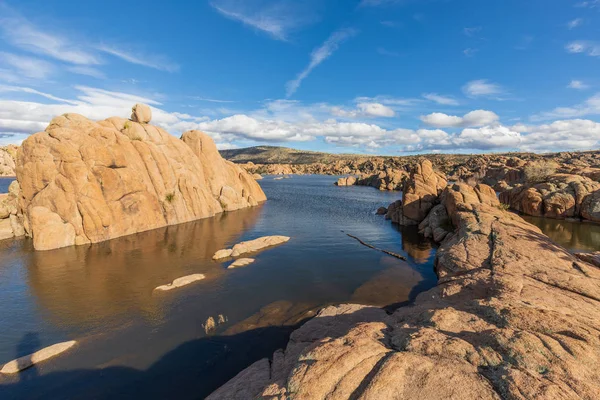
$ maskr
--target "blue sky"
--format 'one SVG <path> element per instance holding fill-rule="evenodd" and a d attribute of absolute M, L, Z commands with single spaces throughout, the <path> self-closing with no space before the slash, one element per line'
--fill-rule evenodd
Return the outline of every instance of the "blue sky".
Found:
<path fill-rule="evenodd" d="M 0 144 L 20 143 L 27 135 L 44 129 L 53 116 L 72 111 L 97 120 L 116 115 L 127 117 L 134 102 L 146 102 L 154 108 L 153 122 L 177 136 L 188 129 L 200 129 L 212 135 L 221 149 L 267 144 L 314 150 L 398 155 L 427 152 L 555 151 L 597 149 L 600 143 L 600 0 L 230 0 L 186 1 L 89 1 L 74 3 L 69 0 L 0 0 Z"/>

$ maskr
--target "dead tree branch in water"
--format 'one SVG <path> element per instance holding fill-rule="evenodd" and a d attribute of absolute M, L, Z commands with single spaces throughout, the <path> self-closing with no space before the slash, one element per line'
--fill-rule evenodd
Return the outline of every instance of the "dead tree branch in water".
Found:
<path fill-rule="evenodd" d="M 407 261 L 406 257 L 403 256 L 399 254 L 395 253 L 382 249 L 380 249 L 363 241 L 359 238 L 350 234 L 346 235 L 356 240 L 361 244 L 367 247 L 386 254 L 391 256 L 402 260 Z"/>

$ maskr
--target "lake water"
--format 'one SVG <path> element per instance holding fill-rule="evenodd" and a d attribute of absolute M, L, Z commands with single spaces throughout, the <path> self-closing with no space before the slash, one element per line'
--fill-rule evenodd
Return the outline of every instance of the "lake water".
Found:
<path fill-rule="evenodd" d="M 13 177 L 0 177 L 0 194 L 8 192 L 8 188 L 11 182 L 15 180 L 15 178 Z"/>
<path fill-rule="evenodd" d="M 151 231 L 98 244 L 41 252 L 33 251 L 30 239 L 0 241 L 0 364 L 57 342 L 72 339 L 80 341 L 73 350 L 16 376 L 0 376 L 0 399 L 23 398 L 111 398 L 203 398 L 242 369 L 285 345 L 292 329 L 324 305 L 349 302 L 386 306 L 403 304 L 436 284 L 433 268 L 435 249 L 432 243 L 418 235 L 415 227 L 401 230 L 374 213 L 376 209 L 399 198 L 399 193 L 381 192 L 369 187 L 336 187 L 337 176 L 295 176 L 290 179 L 275 180 L 269 176 L 260 182 L 270 200 L 261 206 L 190 223 Z M 289 243 L 257 253 L 255 264 L 229 271 L 226 263 L 213 262 L 211 258 L 215 251 L 245 240 L 275 234 L 291 236 Z M 152 293 L 155 287 L 192 273 L 205 273 L 206 280 L 170 292 Z M 345 234 L 351 234 L 374 246 L 407 256 L 406 262 L 365 247 Z M 209 317 L 224 321 L 208 334 L 203 326 Z"/>
<path fill-rule="evenodd" d="M 521 215 L 526 221 L 540 228 L 544 234 L 545 234 L 556 243 L 572 252 L 591 252 L 600 251 L 600 224 L 588 222 L 571 221 Z"/>

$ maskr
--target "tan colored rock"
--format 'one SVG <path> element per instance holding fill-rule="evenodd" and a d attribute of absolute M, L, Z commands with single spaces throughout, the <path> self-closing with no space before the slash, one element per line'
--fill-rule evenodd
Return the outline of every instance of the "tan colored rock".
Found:
<path fill-rule="evenodd" d="M 388 210 L 388 215 L 392 222 L 402 225 L 417 225 L 426 218 L 429 212 L 439 201 L 439 196 L 447 184 L 445 177 L 440 173 L 433 170 L 433 166 L 430 160 L 424 160 L 415 165 L 410 174 L 409 178 L 404 180 L 403 187 L 403 197 L 401 203 L 396 202 L 394 207 L 390 206 Z"/>
<path fill-rule="evenodd" d="M 256 180 L 262 180 L 263 178 L 263 176 L 259 174 L 255 173 L 251 175 L 253 176 L 252 177 Z"/>
<path fill-rule="evenodd" d="M 16 164 L 15 162 L 17 150 L 17 146 L 13 145 L 7 145 L 9 146 L 0 147 L 0 176 L 15 176 L 15 172 Z"/>
<path fill-rule="evenodd" d="M 211 316 L 207 318 L 206 322 L 202 325 L 204 329 L 206 334 L 212 333 L 212 332 L 216 330 L 217 325 L 214 318 Z"/>
<path fill-rule="evenodd" d="M 292 334 L 285 351 L 274 352 L 271 365 L 254 366 L 253 375 L 268 368 L 270 379 L 260 387 L 252 386 L 242 396 L 244 380 L 250 378 L 242 373 L 211 395 L 210 399 L 225 398 L 232 392 L 239 398 L 308 399 L 493 399 L 596 399 L 600 389 L 600 269 L 581 261 L 549 240 L 539 229 L 497 206 L 487 188 L 456 184 L 446 188 L 440 201 L 453 222 L 453 230 L 445 239 L 437 254 L 435 265 L 439 280 L 437 287 L 419 295 L 413 306 L 400 308 L 389 316 L 379 309 L 368 316 L 357 306 L 329 307 Z"/>
<path fill-rule="evenodd" d="M 528 215 L 562 219 L 569 218 L 583 218 L 600 223 L 600 183 L 584 176 L 567 174 L 555 174 L 548 177 L 544 182 L 517 186 L 510 190 L 500 193 L 500 201 L 510 206 L 510 208 Z"/>
<path fill-rule="evenodd" d="M 218 250 L 213 257 L 214 260 L 230 257 L 236 257 L 248 253 L 256 252 L 268 247 L 275 246 L 286 242 L 290 240 L 290 237 L 282 236 L 267 236 L 248 241 L 242 242 L 237 244 L 231 249 Z"/>
<path fill-rule="evenodd" d="M 357 181 L 356 177 L 352 176 L 348 176 L 350 177 L 345 177 L 339 178 L 337 182 L 336 183 L 337 186 L 351 186 L 355 185 Z"/>
<path fill-rule="evenodd" d="M 205 274 L 193 274 L 187 276 L 181 277 L 176 279 L 171 283 L 165 285 L 159 286 L 154 289 L 156 291 L 167 291 L 182 287 L 201 280 L 205 279 Z"/>
<path fill-rule="evenodd" d="M 58 343 L 40 350 L 32 354 L 18 358 L 5 364 L 0 371 L 0 373 L 7 374 L 14 374 L 19 372 L 39 363 L 56 356 L 66 351 L 72 347 L 78 342 L 74 341 L 68 341 L 66 342 Z"/>
<path fill-rule="evenodd" d="M 77 114 L 65 114 L 52 120 L 46 131 L 31 135 L 19 148 L 17 160 L 17 177 L 20 187 L 20 205 L 28 235 L 33 236 L 35 249 L 50 249 L 78 244 L 95 243 L 152 229 L 213 216 L 218 213 L 256 205 L 266 198 L 261 188 L 250 175 L 239 167 L 221 158 L 212 139 L 198 131 L 185 132 L 181 141 L 160 128 L 115 117 L 95 123 Z"/>
<path fill-rule="evenodd" d="M 145 124 L 149 123 L 152 118 L 152 113 L 150 107 L 144 104 L 135 104 L 132 109 L 131 120 L 138 123 Z"/>
<path fill-rule="evenodd" d="M 228 266 L 228 269 L 233 269 L 246 266 L 254 262 L 255 260 L 256 259 L 248 258 L 241 258 L 236 260 Z"/>
<path fill-rule="evenodd" d="M 575 256 L 581 260 L 588 263 L 600 268 L 600 250 L 599 252 L 587 253 L 576 253 Z"/>

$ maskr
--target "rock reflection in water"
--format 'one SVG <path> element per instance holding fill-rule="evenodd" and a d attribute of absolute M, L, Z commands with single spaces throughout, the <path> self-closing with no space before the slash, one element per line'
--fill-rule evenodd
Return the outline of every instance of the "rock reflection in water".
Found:
<path fill-rule="evenodd" d="M 91 324 L 125 314 L 138 312 L 150 319 L 161 319 L 160 308 L 156 306 L 160 300 L 152 296 L 153 289 L 184 275 L 201 272 L 207 277 L 200 284 L 215 285 L 224 272 L 220 265 L 210 260 L 216 250 L 235 240 L 241 234 L 253 226 L 261 212 L 259 208 L 242 210 L 184 224 L 171 226 L 88 246 L 81 246 L 34 253 L 29 257 L 28 276 L 31 288 L 41 306 L 52 312 L 53 317 L 59 319 L 61 324 L 78 325 Z"/>
<path fill-rule="evenodd" d="M 549 237 L 552 241 L 573 252 L 591 252 L 600 250 L 600 224 L 596 224 L 588 222 L 571 221 L 521 215 L 522 218 L 541 229 L 543 233 Z"/>
<path fill-rule="evenodd" d="M 408 301 L 414 287 L 418 285 L 423 279 L 420 273 L 412 269 L 405 266 L 399 266 L 398 263 L 389 258 L 381 261 L 390 265 L 388 268 L 380 272 L 374 277 L 356 289 L 352 296 L 351 301 L 353 303 L 373 305 L 383 307 Z"/>

